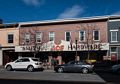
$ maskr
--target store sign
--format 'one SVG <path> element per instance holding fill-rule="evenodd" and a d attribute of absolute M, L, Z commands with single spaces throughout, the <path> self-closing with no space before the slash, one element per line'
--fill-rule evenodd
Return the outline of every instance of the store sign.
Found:
<path fill-rule="evenodd" d="M 51 42 L 45 43 L 41 45 L 34 46 L 34 45 L 20 46 L 16 46 L 15 49 L 16 52 L 30 52 L 34 51 L 32 52 L 37 51 L 76 51 L 77 48 L 77 51 L 81 51 L 94 50 L 109 50 L 109 43 L 102 43 L 88 44 L 79 44 L 78 42 L 77 47 L 75 43 L 72 43 L 62 40 L 60 44 L 58 45 L 56 45 L 53 41 Z"/>

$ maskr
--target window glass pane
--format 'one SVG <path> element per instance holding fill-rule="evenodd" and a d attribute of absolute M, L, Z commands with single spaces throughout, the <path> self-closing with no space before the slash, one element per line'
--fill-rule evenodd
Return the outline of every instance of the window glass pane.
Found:
<path fill-rule="evenodd" d="M 111 38 L 112 36 L 111 41 L 117 41 L 117 32 L 115 31 L 113 32 L 111 32 Z"/>
<path fill-rule="evenodd" d="M 94 40 L 99 40 L 99 32 L 100 31 L 96 30 L 94 32 Z"/>
<path fill-rule="evenodd" d="M 70 32 L 66 32 L 66 41 L 70 41 Z"/>
<path fill-rule="evenodd" d="M 41 42 L 42 40 L 42 33 L 40 32 L 38 33 L 36 33 L 36 42 Z"/>
<path fill-rule="evenodd" d="M 25 34 L 25 42 L 28 43 L 30 42 L 30 34 Z"/>
<path fill-rule="evenodd" d="M 111 47 L 111 52 L 117 52 L 117 48 L 115 47 Z"/>
<path fill-rule="evenodd" d="M 50 32 L 49 35 L 49 41 L 54 41 L 54 35 L 55 37 L 54 32 Z"/>
<path fill-rule="evenodd" d="M 84 41 L 85 39 L 85 31 L 80 31 L 80 41 Z"/>
<path fill-rule="evenodd" d="M 13 43 L 13 34 L 8 34 L 8 43 Z"/>

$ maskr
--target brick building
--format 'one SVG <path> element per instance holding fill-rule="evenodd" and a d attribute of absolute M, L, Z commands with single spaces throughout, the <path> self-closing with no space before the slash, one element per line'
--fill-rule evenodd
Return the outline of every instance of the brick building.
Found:
<path fill-rule="evenodd" d="M 73 60 L 81 60 L 81 61 L 89 59 L 94 60 L 103 60 L 103 57 L 108 55 L 109 45 L 108 41 L 107 28 L 107 22 L 108 18 L 104 17 L 100 18 L 90 18 L 80 19 L 62 20 L 47 21 L 39 22 L 28 22 L 20 23 L 19 33 L 20 37 L 20 45 L 16 47 L 16 52 L 19 52 L 21 56 L 34 56 L 39 58 L 42 60 L 46 60 L 51 63 L 51 59 L 53 58 L 57 59 L 59 64 Z"/>
<path fill-rule="evenodd" d="M 59 20 L 40 21 L 26 22 L 21 22 L 17 24 L 5 25 L 0 27 L 0 34 L 4 35 L 2 36 L 4 37 L 0 37 L 1 40 L 0 41 L 1 46 L 0 49 L 0 58 L 1 62 L 0 65 L 3 65 L 9 61 L 17 59 L 19 56 L 28 57 L 35 57 L 40 58 L 40 60 L 44 62 L 45 61 L 49 62 L 51 65 L 51 60 L 54 59 L 58 61 L 58 65 L 59 64 L 65 63 L 72 60 L 78 60 L 85 61 L 89 59 L 89 60 L 94 61 L 111 60 L 111 56 L 109 53 L 109 41 L 108 24 L 109 20 L 113 19 L 117 19 L 120 17 L 113 17 L 104 16 L 100 17 L 93 17 L 87 18 Z M 10 37 L 12 41 L 12 43 L 9 43 Z M 8 36 L 11 35 L 12 32 L 12 36 Z"/>

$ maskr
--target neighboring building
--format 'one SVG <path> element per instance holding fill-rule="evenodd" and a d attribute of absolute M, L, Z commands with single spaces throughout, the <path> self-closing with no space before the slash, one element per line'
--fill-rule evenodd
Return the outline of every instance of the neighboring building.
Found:
<path fill-rule="evenodd" d="M 108 37 L 110 45 L 110 50 L 109 54 L 111 57 L 111 61 L 118 62 L 120 62 L 120 17 L 116 19 L 113 19 L 109 20 L 108 27 L 108 31 L 109 39 Z"/>
<path fill-rule="evenodd" d="M 15 52 L 15 46 L 18 45 L 19 45 L 19 29 L 17 28 L 18 26 L 18 24 L 3 24 L 1 25 L 0 26 L 0 65 L 3 65 L 12 60 L 16 59 L 17 55 L 16 57 L 14 50 Z"/>

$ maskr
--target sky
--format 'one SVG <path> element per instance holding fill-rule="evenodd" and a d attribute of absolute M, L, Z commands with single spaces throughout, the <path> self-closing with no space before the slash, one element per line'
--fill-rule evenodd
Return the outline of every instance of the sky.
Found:
<path fill-rule="evenodd" d="M 4 20 L 3 21 L 3 23 L 16 23 L 20 22 L 35 21 L 51 20 L 60 19 L 74 18 L 89 17 L 97 16 L 114 15 L 120 15 L 120 0 L 0 0 L 0 19 Z"/>

